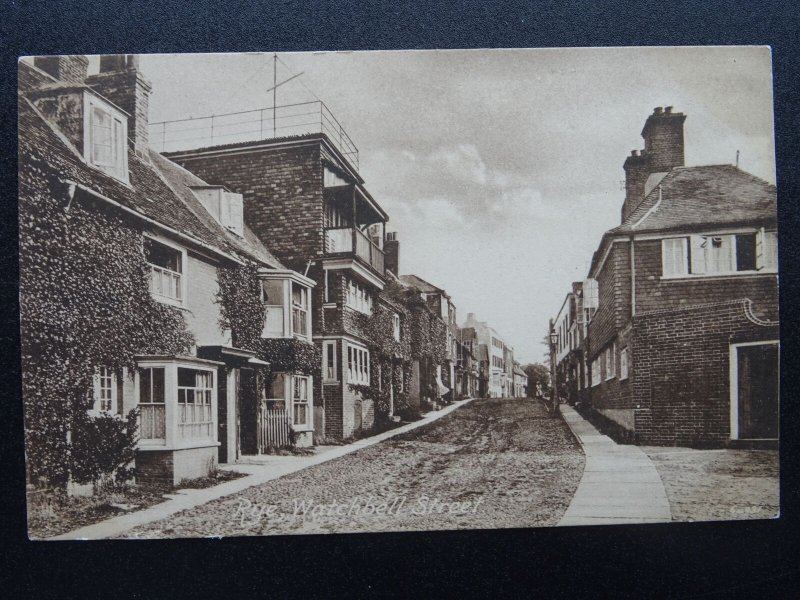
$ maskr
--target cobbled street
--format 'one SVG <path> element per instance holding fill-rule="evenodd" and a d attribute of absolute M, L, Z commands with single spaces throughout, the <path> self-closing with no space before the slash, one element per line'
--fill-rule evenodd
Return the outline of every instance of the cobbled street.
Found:
<path fill-rule="evenodd" d="M 549 417 L 543 405 L 536 400 L 476 400 L 436 422 L 340 458 L 301 471 L 128 532 L 122 537 L 190 537 L 449 529 L 525 527 L 556 525 L 568 506 L 583 472 L 583 454 L 562 419 Z"/>

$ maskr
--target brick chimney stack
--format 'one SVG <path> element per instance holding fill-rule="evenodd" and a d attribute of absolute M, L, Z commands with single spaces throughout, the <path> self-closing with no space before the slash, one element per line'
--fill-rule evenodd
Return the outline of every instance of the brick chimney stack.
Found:
<path fill-rule="evenodd" d="M 648 117 L 641 134 L 645 141 L 645 149 L 650 167 L 650 173 L 665 172 L 673 168 L 684 165 L 684 143 L 683 126 L 686 116 L 682 113 L 673 113 L 671 105 L 663 108 L 659 107 L 654 109 L 653 114 Z"/>
<path fill-rule="evenodd" d="M 106 55 L 100 57 L 100 72 L 87 78 L 86 83 L 103 96 L 118 106 L 130 115 L 128 126 L 129 141 L 139 156 L 146 157 L 149 144 L 148 124 L 149 120 L 149 98 L 151 91 L 151 85 L 139 71 L 139 60 L 137 55 Z"/>
<path fill-rule="evenodd" d="M 67 83 L 79 84 L 83 84 L 87 76 L 88 67 L 89 61 L 84 55 L 56 55 L 54 56 L 40 56 L 34 57 L 34 66 L 47 73 L 57 80 Z"/>
<path fill-rule="evenodd" d="M 397 238 L 397 232 L 388 232 L 384 244 L 385 264 L 385 268 L 393 273 L 394 275 L 399 276 L 399 241 Z"/>
<path fill-rule="evenodd" d="M 647 119 L 641 134 L 645 142 L 645 147 L 642 151 L 633 150 L 624 162 L 626 195 L 621 212 L 623 222 L 643 200 L 647 180 L 652 173 L 665 173 L 675 167 L 684 166 L 684 143 L 683 126 L 686 116 L 682 113 L 675 113 L 672 106 L 654 108 L 653 112 Z"/>
<path fill-rule="evenodd" d="M 647 155 L 644 151 L 632 150 L 630 155 L 626 159 L 623 166 L 626 175 L 625 184 L 626 194 L 622 209 L 622 220 L 623 222 L 642 200 L 644 194 L 645 184 L 650 173 L 648 164 Z"/>

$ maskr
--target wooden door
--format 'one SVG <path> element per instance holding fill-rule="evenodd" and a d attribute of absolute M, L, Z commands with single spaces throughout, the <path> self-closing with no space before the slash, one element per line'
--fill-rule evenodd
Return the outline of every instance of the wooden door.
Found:
<path fill-rule="evenodd" d="M 779 349 L 777 344 L 761 344 L 736 347 L 737 357 L 738 439 L 777 439 L 779 434 Z"/>

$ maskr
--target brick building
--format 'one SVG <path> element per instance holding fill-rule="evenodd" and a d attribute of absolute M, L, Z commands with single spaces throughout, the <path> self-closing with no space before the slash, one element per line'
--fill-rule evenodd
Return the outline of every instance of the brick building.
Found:
<path fill-rule="evenodd" d="M 350 385 L 370 385 L 372 367 L 366 325 L 378 304 L 380 294 L 387 282 L 385 249 L 389 251 L 388 264 L 396 265 L 399 245 L 394 235 L 387 246 L 385 227 L 388 216 L 367 190 L 353 162 L 325 132 L 218 146 L 167 153 L 170 159 L 204 179 L 243 194 L 245 219 L 259 238 L 269 244 L 273 253 L 288 267 L 303 272 L 316 283 L 312 298 L 314 341 L 322 352 L 322 385 L 314 387 L 316 435 L 343 438 L 373 427 L 375 403 L 351 389 Z"/>
<path fill-rule="evenodd" d="M 588 395 L 591 407 L 639 443 L 663 445 L 724 445 L 745 440 L 773 440 L 778 438 L 778 380 L 779 360 L 777 220 L 775 187 L 731 165 L 684 167 L 683 124 L 686 116 L 667 107 L 655 109 L 643 126 L 644 150 L 634 152 L 625 160 L 626 188 L 621 224 L 605 233 L 593 257 L 587 285 L 598 286 L 597 306 L 588 311 L 586 358 L 590 387 Z"/>
<path fill-rule="evenodd" d="M 85 310 L 67 288 L 39 292 L 30 249 L 43 248 L 54 233 L 35 226 L 43 204 L 52 203 L 60 213 L 52 217 L 68 221 L 78 214 L 102 217 L 104 225 L 89 232 L 99 239 L 133 239 L 143 258 L 149 301 L 173 313 L 195 339 L 187 355 L 136 355 L 136 368 L 96 364 L 92 412 L 121 417 L 136 407 L 140 412 L 139 443 L 135 461 L 138 481 L 171 484 L 208 474 L 220 462 L 234 462 L 244 449 L 246 428 L 257 428 L 257 376 L 268 365 L 256 357 L 256 351 L 233 347 L 231 331 L 220 326 L 219 269 L 254 264 L 262 278 L 307 295 L 314 282 L 289 269 L 269 251 L 243 220 L 240 195 L 197 178 L 148 148 L 148 100 L 151 86 L 139 71 L 135 55 L 101 56 L 98 73 L 88 77 L 88 60 L 82 56 L 48 56 L 19 62 L 20 219 L 21 223 L 21 317 L 23 345 L 26 349 L 36 303 L 50 302 L 62 316 Z M 297 394 L 291 374 L 286 374 L 281 400 L 300 441 L 310 443 L 313 406 L 310 396 Z M 48 268 L 57 271 L 89 271 L 108 258 L 84 256 L 78 265 L 59 255 Z M 107 311 L 126 300 L 118 290 L 108 289 Z M 287 316 L 292 315 L 291 294 L 279 303 Z M 57 318 L 51 326 L 67 332 L 68 318 Z M 49 350 L 40 346 L 31 360 L 41 360 Z M 310 323 L 306 321 L 304 332 L 310 343 Z"/>

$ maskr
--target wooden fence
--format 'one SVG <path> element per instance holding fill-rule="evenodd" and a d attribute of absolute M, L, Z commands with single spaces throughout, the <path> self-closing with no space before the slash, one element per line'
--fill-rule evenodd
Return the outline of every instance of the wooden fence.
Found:
<path fill-rule="evenodd" d="M 290 431 L 290 426 L 287 413 L 285 406 L 280 404 L 276 405 L 267 401 L 263 401 L 259 410 L 258 429 L 258 441 L 259 453 L 262 454 L 269 448 L 277 448 L 288 447 L 292 445 Z"/>

